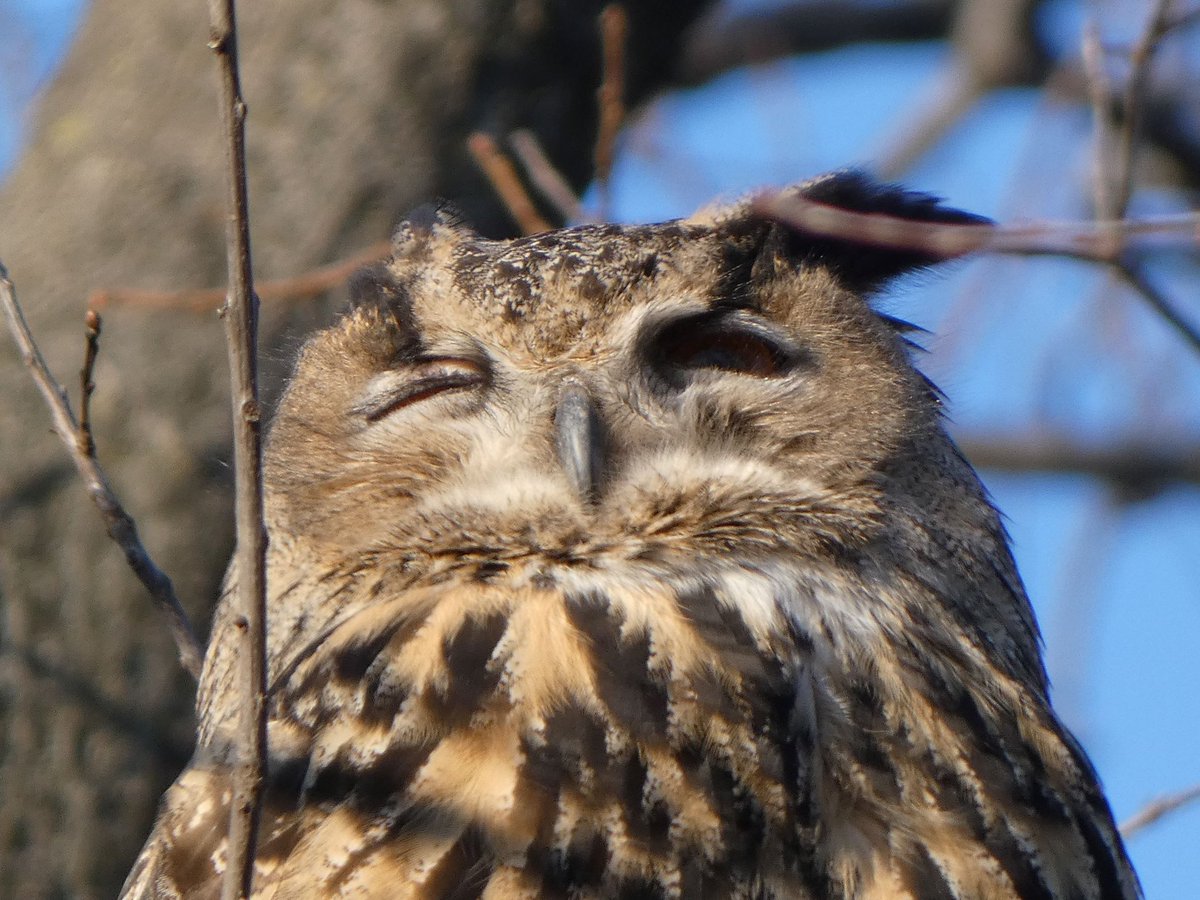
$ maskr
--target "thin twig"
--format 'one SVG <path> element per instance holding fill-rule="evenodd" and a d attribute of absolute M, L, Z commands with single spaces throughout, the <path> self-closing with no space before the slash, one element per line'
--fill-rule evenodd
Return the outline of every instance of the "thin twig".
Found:
<path fill-rule="evenodd" d="M 958 64 L 951 64 L 942 75 L 932 97 L 911 116 L 907 116 L 901 131 L 890 139 L 890 143 L 879 155 L 878 173 L 885 178 L 895 178 L 905 172 L 938 143 L 970 112 L 987 91 Z"/>
<path fill-rule="evenodd" d="M 227 185 L 226 253 L 230 287 L 225 317 L 234 431 L 235 500 L 237 544 L 235 567 L 237 575 L 239 683 L 242 689 L 238 752 L 235 766 L 222 900 L 248 897 L 252 890 L 256 843 L 267 754 L 266 703 L 266 560 L 267 538 L 263 517 L 261 422 L 257 380 L 257 332 L 258 302 L 253 292 L 244 139 L 246 107 L 241 95 L 238 68 L 235 0 L 210 0 L 210 48 L 215 54 L 220 83 L 220 106 L 225 130 Z"/>
<path fill-rule="evenodd" d="M 1105 55 L 1097 24 L 1092 20 L 1085 26 L 1082 50 L 1096 130 L 1094 193 L 1097 215 L 1103 219 L 1118 219 L 1124 217 L 1133 193 L 1135 155 L 1152 62 L 1164 38 L 1179 25 L 1179 18 L 1173 15 L 1174 0 L 1156 0 L 1144 30 L 1129 52 L 1129 70 L 1116 106 L 1111 101 L 1113 91 L 1105 66 Z"/>
<path fill-rule="evenodd" d="M 1142 268 L 1134 263 L 1126 260 L 1122 260 L 1112 264 L 1112 268 L 1122 280 L 1134 290 L 1136 294 L 1144 300 L 1196 350 L 1200 353 L 1200 330 L 1187 321 L 1160 289 L 1147 278 Z"/>
<path fill-rule="evenodd" d="M 1111 101 L 1113 90 L 1108 78 L 1098 26 L 1092 21 L 1084 28 L 1083 57 L 1095 122 L 1096 142 L 1094 165 L 1094 204 L 1099 218 L 1111 221 L 1124 219 L 1134 192 L 1134 166 L 1137 141 L 1153 60 L 1164 38 L 1188 17 L 1173 16 L 1174 0 L 1156 0 L 1143 32 L 1129 53 L 1130 70 L 1120 96 L 1119 109 Z M 1114 271 L 1196 350 L 1200 351 L 1200 331 L 1187 322 L 1170 301 L 1145 276 L 1141 267 L 1130 260 L 1128 252 L 1119 252 L 1107 261 Z"/>
<path fill-rule="evenodd" d="M 595 176 L 599 199 L 598 217 L 603 221 L 609 220 L 611 211 L 611 174 L 615 157 L 616 142 L 625 118 L 625 62 L 628 31 L 628 15 L 621 4 L 610 4 L 603 9 L 600 16 L 602 63 L 602 79 L 598 92 L 599 122 L 594 155 Z"/>
<path fill-rule="evenodd" d="M 1083 28 L 1081 53 L 1093 118 L 1095 135 L 1092 162 L 1092 182 L 1093 206 L 1098 218 L 1119 218 L 1116 186 L 1111 161 L 1116 154 L 1118 127 L 1110 100 L 1112 89 L 1105 67 L 1104 53 L 1098 23 L 1090 19 Z"/>
<path fill-rule="evenodd" d="M 1149 244 L 1200 247 L 1200 213 L 1156 217 L 1138 220 L 1082 222 L 1036 222 L 1022 225 L 958 224 L 920 221 L 872 213 L 850 211 L 794 195 L 764 194 L 754 202 L 754 210 L 763 217 L 780 221 L 805 232 L 871 244 L 919 251 L 942 260 L 982 251 L 1026 255 L 1055 255 L 1114 264 L 1131 248 Z"/>
<path fill-rule="evenodd" d="M 1172 28 L 1174 0 L 1157 0 L 1144 31 L 1130 54 L 1130 70 L 1123 97 L 1124 115 L 1115 150 L 1116 206 L 1109 218 L 1123 218 L 1133 193 L 1133 168 L 1136 145 L 1152 63 L 1162 41 Z"/>
<path fill-rule="evenodd" d="M 534 133 L 527 129 L 519 129 L 509 134 L 509 142 L 532 182 L 544 199 L 553 205 L 565 223 L 576 223 L 584 221 L 585 217 L 580 200 L 562 174 L 548 158 Z"/>
<path fill-rule="evenodd" d="M 80 371 L 80 415 L 78 428 L 79 438 L 88 457 L 94 457 L 96 450 L 90 419 L 90 401 L 95 388 L 93 372 L 98 352 L 99 339 L 102 323 L 101 318 L 94 309 L 88 309 L 85 316 L 85 356 L 83 365 Z"/>
<path fill-rule="evenodd" d="M 1200 799 L 1200 784 L 1172 794 L 1165 795 L 1148 804 L 1120 825 L 1120 831 L 1127 841 L 1136 833 L 1166 816 Z"/>
<path fill-rule="evenodd" d="M 1200 331 L 1186 320 L 1129 260 L 1129 252 L 1136 247 L 1154 244 L 1200 247 L 1200 213 L 1132 220 L 1085 222 L 1047 222 L 1018 225 L 977 225 L 925 222 L 884 215 L 845 210 L 793 195 L 765 194 L 754 201 L 753 208 L 763 217 L 780 221 L 804 232 L 879 246 L 902 248 L 924 253 L 935 259 L 949 259 L 979 252 L 1001 253 L 1030 256 L 1053 255 L 1110 265 L 1192 346 L 1200 352 Z"/>
<path fill-rule="evenodd" d="M 1194 9 L 1185 11 L 1179 14 L 1169 22 L 1166 25 L 1164 33 L 1174 32 L 1194 25 L 1200 21 L 1200 9 Z"/>
<path fill-rule="evenodd" d="M 104 522 L 108 534 L 121 548 L 131 569 L 148 591 L 156 604 L 165 614 L 183 668 L 194 678 L 198 678 L 202 662 L 203 650 L 166 574 L 154 563 L 139 538 L 135 523 L 116 498 L 94 454 L 88 453 L 64 390 L 51 374 L 29 329 L 6 270 L 0 263 L 0 298 L 9 327 L 30 372 L 50 411 L 54 430 L 66 448 Z"/>
<path fill-rule="evenodd" d="M 501 152 L 491 136 L 483 132 L 473 132 L 468 139 L 468 148 L 476 163 L 487 178 L 522 232 L 527 235 L 551 230 L 553 226 L 539 214 L 511 161 Z"/>
<path fill-rule="evenodd" d="M 1006 434 L 968 433 L 955 435 L 955 439 L 967 457 L 979 468 L 1025 473 L 1038 472 L 1085 475 L 1104 480 L 1130 495 L 1147 496 L 1172 483 L 1200 484 L 1200 446 L 1185 440 L 1114 441 L 1105 445 L 1091 446 L 1065 436 L 1038 434 L 1016 435 Z"/>
<path fill-rule="evenodd" d="M 886 178 L 897 177 L 940 141 L 989 93 L 1001 87 L 1027 79 L 1042 68 L 1041 53 L 1028 25 L 1030 1 L 1026 0 L 967 0 L 957 4 L 949 34 L 953 56 L 939 76 L 935 94 L 915 115 L 908 116 L 899 137 L 882 156 L 878 171 Z"/>
<path fill-rule="evenodd" d="M 262 301 L 288 301 L 315 298 L 345 282 L 362 267 L 386 257 L 391 247 L 390 241 L 383 241 L 372 245 L 343 259 L 293 277 L 261 282 L 256 287 L 256 296 Z M 110 306 L 126 306 L 203 313 L 218 309 L 226 301 L 227 293 L 224 288 L 208 289 L 185 289 L 173 291 L 156 291 L 125 289 L 99 290 L 91 294 L 87 304 L 93 309 L 103 309 Z"/>

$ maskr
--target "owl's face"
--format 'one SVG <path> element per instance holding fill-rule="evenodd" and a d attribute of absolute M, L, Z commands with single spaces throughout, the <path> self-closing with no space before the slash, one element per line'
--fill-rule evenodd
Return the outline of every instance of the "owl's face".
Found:
<path fill-rule="evenodd" d="M 894 326 L 869 310 L 862 281 L 845 275 L 847 260 L 838 247 L 804 240 L 736 210 L 716 223 L 586 227 L 508 242 L 486 242 L 455 223 L 404 227 L 393 262 L 357 285 L 358 307 L 306 348 L 274 428 L 269 476 L 275 507 L 290 532 L 352 552 L 403 551 L 429 556 L 553 557 L 602 550 L 648 558 L 703 547 L 753 553 L 804 547 L 856 549 L 873 539 L 881 498 L 906 468 L 909 452 L 940 434 L 928 385 L 912 370 Z"/>

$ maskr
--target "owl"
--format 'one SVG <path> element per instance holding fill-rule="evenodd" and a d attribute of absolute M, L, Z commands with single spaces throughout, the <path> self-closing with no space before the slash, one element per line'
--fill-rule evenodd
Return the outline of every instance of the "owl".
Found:
<path fill-rule="evenodd" d="M 1050 707 L 1036 624 L 994 507 L 942 426 L 939 393 L 912 365 L 905 324 L 874 311 L 868 301 L 894 277 L 934 261 L 913 252 L 808 235 L 760 218 L 746 201 L 663 224 L 583 226 L 509 241 L 484 240 L 445 211 L 416 215 L 400 227 L 391 260 L 356 279 L 351 310 L 305 345 L 274 420 L 267 448 L 269 765 L 255 867 L 255 898 L 713 898 L 823 900 L 846 898 L 1136 898 L 1141 894 L 1093 767 Z M 233 612 L 227 595 L 218 611 L 199 693 L 196 756 L 165 797 L 155 829 L 125 887 L 125 898 L 216 898 L 224 866 L 238 705 Z M 978 222 L 929 198 L 843 172 L 789 189 L 814 201 L 916 221 Z"/>

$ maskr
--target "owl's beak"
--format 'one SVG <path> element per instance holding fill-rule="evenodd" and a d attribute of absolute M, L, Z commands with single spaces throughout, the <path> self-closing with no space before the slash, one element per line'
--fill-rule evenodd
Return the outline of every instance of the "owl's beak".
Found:
<path fill-rule="evenodd" d="M 560 462 L 571 484 L 581 498 L 588 501 L 594 500 L 603 466 L 604 456 L 602 425 L 593 400 L 582 383 L 569 379 L 564 385 L 554 416 L 556 447 Z"/>

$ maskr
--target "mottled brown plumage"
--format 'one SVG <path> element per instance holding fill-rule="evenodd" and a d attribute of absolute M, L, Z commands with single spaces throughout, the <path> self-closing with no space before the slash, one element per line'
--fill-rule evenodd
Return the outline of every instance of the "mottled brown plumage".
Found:
<path fill-rule="evenodd" d="M 403 225 L 392 261 L 359 281 L 356 308 L 305 347 L 272 429 L 268 458 L 271 765 L 255 880 L 257 898 L 1056 898 L 1126 900 L 1140 895 L 1094 771 L 1049 706 L 1035 623 L 998 520 L 974 474 L 942 430 L 936 390 L 912 367 L 900 324 L 872 312 L 866 298 L 892 276 L 927 261 L 904 253 L 800 236 L 733 206 L 662 226 L 577 228 L 509 242 L 486 242 L 441 214 Z M 221 605 L 201 687 L 197 755 L 171 791 L 125 895 L 132 898 L 217 897 L 223 861 L 236 700 L 229 605 Z M 964 222 L 970 217 L 848 173 L 799 186 L 810 197 L 914 219 Z"/>

